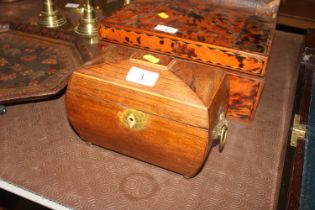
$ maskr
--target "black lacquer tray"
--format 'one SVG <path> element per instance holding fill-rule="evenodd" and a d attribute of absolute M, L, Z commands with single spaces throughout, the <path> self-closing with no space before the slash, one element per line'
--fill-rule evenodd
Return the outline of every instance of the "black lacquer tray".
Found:
<path fill-rule="evenodd" d="M 0 23 L 0 104 L 7 104 L 15 102 L 26 101 L 49 97 L 58 93 L 66 86 L 68 76 L 76 69 L 93 56 L 84 44 L 82 39 L 73 33 L 53 29 L 49 29 L 25 23 Z"/>

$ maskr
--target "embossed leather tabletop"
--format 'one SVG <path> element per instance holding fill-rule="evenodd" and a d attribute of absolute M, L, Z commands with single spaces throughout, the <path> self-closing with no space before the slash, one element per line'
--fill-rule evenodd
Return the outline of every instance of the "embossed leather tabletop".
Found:
<path fill-rule="evenodd" d="M 261 209 L 276 209 L 282 170 L 296 83 L 298 55 L 303 41 L 303 36 L 281 32 L 277 32 L 272 50 L 264 92 L 254 121 L 249 124 L 240 122 L 236 120 L 230 121 L 230 126 L 226 148 L 223 153 L 219 153 L 217 147 L 213 148 L 205 165 L 199 174 L 191 179 L 186 179 L 180 175 L 86 143 L 81 140 L 69 125 L 66 114 L 63 96 L 53 100 L 7 106 L 7 114 L 0 116 L 0 180 L 7 182 L 70 208 L 81 209 L 234 209 L 246 210 Z"/>

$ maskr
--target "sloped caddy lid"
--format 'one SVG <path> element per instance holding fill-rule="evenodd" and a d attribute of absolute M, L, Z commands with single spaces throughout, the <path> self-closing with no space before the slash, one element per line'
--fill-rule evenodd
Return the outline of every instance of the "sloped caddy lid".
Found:
<path fill-rule="evenodd" d="M 87 48 L 82 45 L 82 41 L 75 34 L 44 28 L 30 24 L 10 23 L 0 23 L 0 104 L 6 104 L 15 102 L 26 101 L 47 97 L 56 94 L 66 86 L 68 76 L 78 67 L 91 58 L 91 55 Z"/>
<path fill-rule="evenodd" d="M 74 73 L 76 75 L 75 80 L 70 79 L 70 83 L 74 82 L 82 84 L 83 87 L 88 87 L 90 83 L 95 87 L 102 87 L 94 89 L 101 98 L 106 98 L 112 103 L 117 103 L 127 107 L 174 120 L 180 122 L 202 128 L 209 128 L 209 117 L 208 109 L 212 103 L 216 93 L 224 80 L 225 75 L 224 71 L 209 66 L 176 59 L 164 55 L 147 52 L 140 50 L 134 50 L 123 47 L 108 47 L 104 55 L 89 63 L 91 66 L 82 68 Z M 153 65 L 141 58 L 148 55 L 160 59 L 160 63 Z M 142 77 L 142 81 L 137 80 Z"/>

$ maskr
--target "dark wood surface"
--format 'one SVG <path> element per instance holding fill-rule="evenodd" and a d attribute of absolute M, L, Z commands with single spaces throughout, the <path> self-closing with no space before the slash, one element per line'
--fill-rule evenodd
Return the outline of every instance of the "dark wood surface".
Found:
<path fill-rule="evenodd" d="M 307 32 L 308 36 L 306 38 L 306 46 L 310 48 L 314 48 L 315 50 L 315 28 L 311 29 L 310 28 Z"/>
<path fill-rule="evenodd" d="M 0 210 L 49 210 L 49 209 L 36 203 L 32 202 L 28 200 L 18 196 L 12 193 L 10 193 L 4 190 L 0 189 Z"/>
<path fill-rule="evenodd" d="M 280 24 L 298 28 L 306 29 L 311 28 L 315 28 L 315 15 L 314 11 L 315 5 L 315 1 L 313 0 L 286 0 L 281 3 L 279 11 L 278 19 L 278 23 Z"/>
<path fill-rule="evenodd" d="M 296 147 L 290 146 L 290 138 L 288 144 L 286 158 L 284 170 L 284 176 L 282 180 L 282 187 L 279 200 L 278 209 L 299 209 L 301 195 L 300 195 L 302 186 L 303 170 L 306 143 L 305 142 L 308 137 L 306 132 L 306 139 L 299 138 Z M 308 30 L 308 32 L 306 35 L 306 42 L 301 55 L 299 70 L 299 75 L 296 92 L 294 109 L 293 113 L 299 115 L 300 119 L 299 123 L 309 129 L 308 125 L 310 116 L 310 104 L 312 95 L 313 79 L 315 67 L 314 59 L 315 51 L 313 50 L 314 44 L 315 38 L 314 40 L 315 35 L 314 30 Z M 294 119 L 290 120 L 293 122 Z"/>
<path fill-rule="evenodd" d="M 305 151 L 305 140 L 303 139 L 298 139 L 297 141 L 297 145 L 295 149 L 293 160 L 291 175 L 290 185 L 288 193 L 288 201 L 286 209 L 291 210 L 298 210 L 299 208 L 299 202 L 301 189 L 301 185 L 303 172 L 303 168 Z"/>
<path fill-rule="evenodd" d="M 307 125 L 309 116 L 309 112 L 311 96 L 311 89 L 313 81 L 312 82 L 314 71 L 314 66 L 306 65 L 305 66 L 301 66 L 301 68 L 304 68 L 304 74 L 303 93 L 300 104 L 299 109 L 300 119 L 300 123 L 304 125 Z"/>

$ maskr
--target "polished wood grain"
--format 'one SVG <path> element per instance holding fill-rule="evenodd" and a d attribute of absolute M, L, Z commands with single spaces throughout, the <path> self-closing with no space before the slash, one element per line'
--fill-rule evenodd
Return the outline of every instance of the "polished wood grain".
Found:
<path fill-rule="evenodd" d="M 194 176 L 199 170 L 206 158 L 212 143 L 214 127 L 218 124 L 220 115 L 226 113 L 228 102 L 228 81 L 223 71 L 212 70 L 210 66 L 174 59 L 168 62 L 161 56 L 161 68 L 155 64 L 139 62 L 134 62 L 141 51 L 117 47 L 111 49 L 100 58 L 95 59 L 97 64 L 101 59 L 103 63 L 84 67 L 73 74 L 69 83 L 66 95 L 66 104 L 68 117 L 73 127 L 84 140 L 132 157 L 145 161 L 190 177 Z M 155 86 L 149 87 L 130 82 L 125 79 L 131 67 L 136 67 L 159 73 L 159 78 Z M 121 121 L 120 116 L 126 109 L 133 109 L 144 113 L 147 117 L 144 127 L 140 129 L 127 128 Z M 115 54 L 115 60 L 103 58 Z M 159 53 L 153 56 L 160 57 Z"/>

